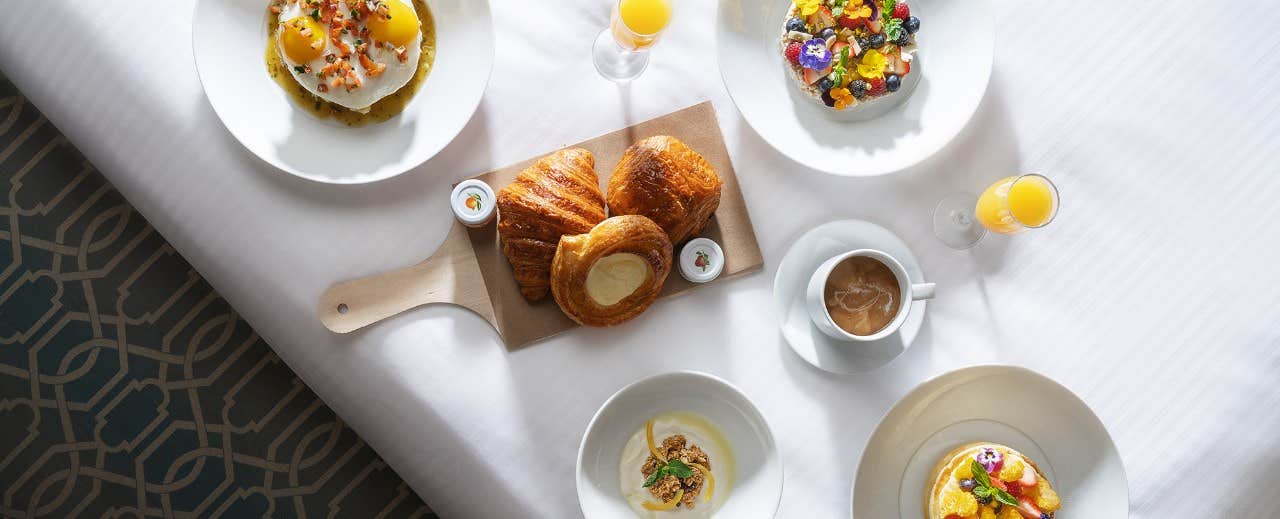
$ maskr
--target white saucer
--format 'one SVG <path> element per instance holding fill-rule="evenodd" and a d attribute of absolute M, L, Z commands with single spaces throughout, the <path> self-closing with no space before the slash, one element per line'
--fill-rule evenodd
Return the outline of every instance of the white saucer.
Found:
<path fill-rule="evenodd" d="M 908 272 L 911 284 L 925 282 L 924 275 L 917 260 L 905 243 L 889 230 L 863 220 L 843 220 L 823 224 L 807 232 L 794 242 L 780 263 L 773 286 L 774 309 L 784 336 L 791 347 L 801 358 L 819 368 L 833 373 L 848 374 L 864 372 L 878 368 L 893 360 L 910 346 L 922 327 L 926 305 L 925 301 L 914 301 L 907 319 L 897 333 L 879 341 L 858 343 L 837 340 L 823 333 L 813 324 L 805 307 L 805 290 L 812 274 L 822 262 L 841 253 L 860 248 L 878 249 L 896 258 Z"/>
<path fill-rule="evenodd" d="M 1062 517 L 1120 519 L 1128 516 L 1128 494 L 1126 474 L 1115 444 L 1096 415 L 1071 391 L 1034 371 L 1012 366 L 980 366 L 957 370 L 925 382 L 904 396 L 883 418 L 865 446 L 852 490 L 852 517 L 920 519 L 929 474 L 941 457 L 960 445 L 986 440 L 1007 445 L 1030 457 L 1044 473 L 1063 500 Z"/>
<path fill-rule="evenodd" d="M 764 140 L 788 157 L 809 167 L 838 175 L 866 176 L 897 172 L 925 160 L 950 142 L 968 122 L 985 94 L 993 64 L 995 36 L 993 10 L 990 0 L 949 1 L 943 0 L 913 0 L 910 5 L 922 22 L 918 35 L 917 70 L 907 76 L 920 74 L 918 87 L 897 107 L 895 102 L 880 103 L 885 113 L 869 120 L 851 123 L 848 119 L 874 116 L 875 106 L 858 112 L 836 113 L 801 95 L 781 52 L 779 41 L 790 0 L 719 0 L 717 19 L 717 56 L 725 87 L 744 118 Z"/>
<path fill-rule="evenodd" d="M 727 500 L 714 513 L 715 517 L 742 519 L 766 519 L 774 517 L 781 500 L 783 484 L 783 466 L 771 430 L 763 416 L 747 396 L 727 381 L 709 374 L 689 371 L 681 371 L 657 375 L 637 381 L 621 389 L 608 399 L 594 415 L 584 434 L 578 453 L 576 468 L 576 487 L 581 509 L 586 519 L 635 517 L 622 494 L 619 477 L 622 451 L 629 438 L 653 416 L 670 412 L 692 412 L 703 416 L 721 429 L 733 452 L 735 470 L 729 485 Z"/>
<path fill-rule="evenodd" d="M 353 128 L 337 122 L 322 120 L 295 106 L 294 101 L 269 77 L 265 59 L 267 36 L 267 0 L 199 0 L 195 7 L 192 44 L 200 80 L 213 109 L 232 135 L 255 155 L 283 171 L 317 182 L 344 184 L 366 183 L 392 177 L 419 166 L 449 144 L 471 119 L 486 88 L 494 59 L 494 32 L 488 0 L 427 0 L 435 24 L 437 52 L 433 67 L 419 91 L 399 115 L 387 121 Z"/>

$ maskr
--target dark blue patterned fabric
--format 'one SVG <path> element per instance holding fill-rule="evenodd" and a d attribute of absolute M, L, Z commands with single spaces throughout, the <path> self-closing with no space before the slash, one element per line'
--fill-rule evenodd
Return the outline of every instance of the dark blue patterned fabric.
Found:
<path fill-rule="evenodd" d="M 434 517 L 424 503 L 296 377 L 256 334 L 7 81 L 0 78 L 0 493 L 0 517 L 40 517 Z"/>

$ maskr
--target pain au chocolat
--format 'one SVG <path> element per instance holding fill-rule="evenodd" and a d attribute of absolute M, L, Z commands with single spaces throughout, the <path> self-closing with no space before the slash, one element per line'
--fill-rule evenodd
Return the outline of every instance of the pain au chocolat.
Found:
<path fill-rule="evenodd" d="M 659 135 L 641 140 L 627 150 L 609 180 L 606 198 L 611 215 L 640 215 L 649 218 L 665 231 L 673 244 L 679 244 L 699 234 L 710 220 L 720 201 L 722 181 L 708 161 L 681 141 L 671 136 Z"/>

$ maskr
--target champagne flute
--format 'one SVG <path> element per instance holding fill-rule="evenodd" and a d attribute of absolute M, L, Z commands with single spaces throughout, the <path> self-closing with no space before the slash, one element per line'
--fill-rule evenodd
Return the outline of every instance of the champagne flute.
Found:
<path fill-rule="evenodd" d="M 975 245 L 990 232 L 1011 235 L 1046 226 L 1056 217 L 1059 205 L 1059 194 L 1057 188 L 1047 177 L 1037 174 L 1024 174 L 1003 178 L 990 185 L 981 195 L 976 197 L 970 194 L 954 194 L 943 199 L 934 210 L 933 221 L 935 235 L 947 245 L 955 249 L 968 249 Z"/>
<path fill-rule="evenodd" d="M 632 80 L 645 71 L 649 61 L 649 49 L 656 44 L 659 37 L 670 21 L 672 14 L 671 0 L 617 0 L 612 12 L 610 27 L 603 30 L 594 41 L 592 53 L 594 65 L 600 74 L 608 79 L 620 82 Z"/>

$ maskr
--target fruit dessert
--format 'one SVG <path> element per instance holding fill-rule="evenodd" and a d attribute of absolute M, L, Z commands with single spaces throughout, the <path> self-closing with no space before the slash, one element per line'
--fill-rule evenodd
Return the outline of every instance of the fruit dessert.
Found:
<path fill-rule="evenodd" d="M 826 106 L 838 110 L 856 107 L 874 99 L 893 95 L 901 90 L 907 77 L 911 72 L 920 20 L 912 14 L 908 2 L 895 0 L 792 0 L 792 5 L 787 14 L 780 44 L 786 61 L 803 91 Z"/>
<path fill-rule="evenodd" d="M 1059 497 L 1035 462 L 1008 446 L 990 443 L 971 443 L 957 448 L 942 458 L 934 470 L 924 500 L 925 513 L 928 519 L 1052 519 L 1061 505 Z"/>

